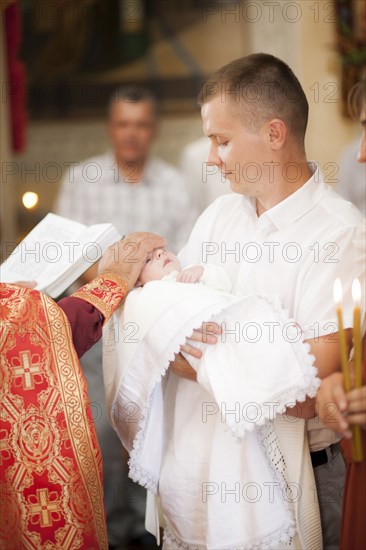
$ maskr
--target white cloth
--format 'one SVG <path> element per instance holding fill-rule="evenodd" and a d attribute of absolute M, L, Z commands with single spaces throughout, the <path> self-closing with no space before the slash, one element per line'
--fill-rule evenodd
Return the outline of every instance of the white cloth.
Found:
<path fill-rule="evenodd" d="M 338 331 L 338 325 L 333 298 L 333 283 L 338 276 L 343 284 L 344 327 L 353 327 L 353 303 L 351 292 L 353 279 L 358 277 L 364 288 L 365 281 L 365 250 L 356 245 L 356 241 L 365 243 L 365 219 L 356 207 L 339 196 L 324 181 L 321 173 L 314 163 L 309 163 L 314 175 L 304 186 L 258 218 L 254 202 L 250 199 L 236 194 L 223 196 L 208 207 L 195 224 L 187 244 L 180 253 L 179 257 L 183 265 L 200 263 L 223 267 L 231 279 L 234 293 L 238 295 L 269 293 L 278 296 L 282 306 L 301 327 L 305 340 Z M 310 445 L 312 451 L 324 448 L 338 439 L 335 433 L 324 428 L 321 421 L 317 418 L 308 422 Z"/>
<path fill-rule="evenodd" d="M 109 222 L 113 224 L 122 235 L 138 231 L 152 231 L 167 238 L 169 247 L 173 251 L 178 251 L 185 242 L 196 218 L 196 212 L 181 174 L 175 167 L 156 157 L 151 157 L 146 164 L 141 181 L 133 184 L 123 181 L 118 169 L 115 159 L 110 151 L 71 166 L 63 179 L 56 207 L 56 213 L 86 224 Z M 133 178 L 133 172 L 129 175 Z"/>
<path fill-rule="evenodd" d="M 303 452 L 303 443 L 292 449 L 291 456 L 284 455 L 275 429 L 274 418 L 283 411 L 285 405 L 315 395 L 319 382 L 306 345 L 298 338 L 283 337 L 283 328 L 292 322 L 281 309 L 277 300 L 256 296 L 236 297 L 210 289 L 202 284 L 192 285 L 174 282 L 175 273 L 161 281 L 151 282 L 129 294 L 124 307 L 117 312 L 104 331 L 104 370 L 107 406 L 111 412 L 111 421 L 130 455 L 130 476 L 155 494 L 159 492 L 165 523 L 165 548 L 250 549 L 276 548 L 287 544 L 289 548 L 304 548 L 304 530 L 310 530 L 309 536 L 320 542 L 320 525 L 316 507 L 299 523 L 299 506 L 284 496 L 299 479 L 288 478 L 287 459 L 302 465 L 307 462 L 309 471 L 309 454 Z M 209 320 L 223 323 L 223 338 L 214 346 L 208 346 L 198 367 L 198 384 L 178 378 L 171 373 L 162 381 L 171 359 L 194 328 Z M 138 337 L 129 345 L 116 335 L 116 328 L 138 324 Z M 224 331 L 234 321 L 240 325 L 241 337 Z M 298 420 L 295 432 L 302 442 L 304 423 Z M 246 329 L 254 323 L 257 335 L 253 338 Z M 275 323 L 279 330 L 273 333 L 268 330 L 268 323 Z"/>

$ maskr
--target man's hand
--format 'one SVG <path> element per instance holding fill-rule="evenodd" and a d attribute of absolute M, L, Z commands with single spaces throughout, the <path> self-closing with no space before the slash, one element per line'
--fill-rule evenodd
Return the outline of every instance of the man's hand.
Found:
<path fill-rule="evenodd" d="M 193 266 L 183 270 L 178 274 L 177 278 L 177 282 L 185 283 L 189 283 L 193 284 L 198 282 L 202 276 L 205 269 L 201 266 Z"/>
<path fill-rule="evenodd" d="M 320 418 L 327 427 L 338 433 L 347 437 L 351 436 L 349 429 L 349 425 L 344 415 L 346 413 L 347 405 L 347 399 L 343 384 L 343 375 L 341 372 L 337 372 L 330 375 L 323 380 L 316 396 L 317 410 Z"/>
<path fill-rule="evenodd" d="M 202 356 L 202 351 L 194 347 L 190 342 L 200 342 L 213 345 L 217 343 L 217 335 L 221 334 L 221 329 L 218 324 L 210 322 L 206 323 L 203 323 L 199 329 L 194 330 L 191 336 L 187 338 L 186 343 L 179 348 L 186 353 L 196 358 L 200 359 Z M 174 373 L 178 376 L 192 380 L 196 380 L 197 376 L 195 371 L 181 354 L 177 354 L 174 361 L 170 362 L 170 367 Z"/>
<path fill-rule="evenodd" d="M 175 355 L 174 361 L 170 362 L 170 368 L 177 376 L 195 381 L 196 381 L 197 377 L 196 371 L 192 368 L 186 359 L 179 353 Z"/>
<path fill-rule="evenodd" d="M 142 269 L 146 262 L 149 253 L 158 248 L 164 248 L 167 244 L 165 239 L 152 233 L 142 232 L 133 233 L 109 247 L 103 256 L 99 263 L 98 270 L 99 274 L 109 272 L 115 273 L 121 276 L 126 282 L 130 290 L 134 287 Z"/>
<path fill-rule="evenodd" d="M 317 402 L 319 410 L 319 415 L 322 420 L 329 428 L 346 437 L 351 437 L 351 432 L 349 428 L 352 425 L 359 425 L 366 430 L 366 386 L 354 389 L 347 393 L 345 392 L 342 373 L 334 373 L 323 380 L 317 395 Z"/>

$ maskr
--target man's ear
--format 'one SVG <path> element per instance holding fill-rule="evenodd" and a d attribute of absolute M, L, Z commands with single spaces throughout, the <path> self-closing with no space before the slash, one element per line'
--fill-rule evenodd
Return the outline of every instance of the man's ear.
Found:
<path fill-rule="evenodd" d="M 286 124 L 280 119 L 273 119 L 266 123 L 266 134 L 268 143 L 270 147 L 274 150 L 280 150 L 283 146 L 286 140 L 288 131 Z"/>

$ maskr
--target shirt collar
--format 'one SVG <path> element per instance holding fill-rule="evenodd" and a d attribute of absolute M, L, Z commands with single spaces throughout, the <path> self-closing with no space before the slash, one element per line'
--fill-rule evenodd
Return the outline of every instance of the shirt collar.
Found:
<path fill-rule="evenodd" d="M 244 198 L 243 205 L 244 209 L 253 216 L 256 216 L 258 227 L 264 227 L 270 224 L 274 225 L 278 230 L 295 221 L 312 209 L 314 205 L 318 203 L 327 188 L 324 178 L 316 162 L 310 161 L 308 164 L 313 175 L 304 185 L 285 199 L 264 213 L 258 218 L 256 211 L 255 199 L 248 198 Z"/>

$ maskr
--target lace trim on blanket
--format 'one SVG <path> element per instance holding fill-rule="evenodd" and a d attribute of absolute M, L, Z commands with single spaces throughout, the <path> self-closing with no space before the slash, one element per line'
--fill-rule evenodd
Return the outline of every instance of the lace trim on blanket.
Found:
<path fill-rule="evenodd" d="M 130 453 L 130 457 L 128 461 L 129 471 L 129 476 L 134 482 L 138 483 L 154 494 L 156 495 L 158 491 L 158 485 L 159 479 L 149 471 L 138 463 L 138 457 L 144 445 L 145 437 L 145 425 L 152 406 L 154 391 L 151 394 L 147 405 L 142 412 L 142 416 L 139 423 L 138 433 L 134 441 L 133 448 Z M 168 366 L 161 375 L 160 379 L 164 376 Z M 155 387 L 159 380 L 158 380 L 154 386 Z"/>
<path fill-rule="evenodd" d="M 294 527 L 288 525 L 288 528 L 279 528 L 278 530 L 259 540 L 253 541 L 249 544 L 236 546 L 225 547 L 225 550 L 254 550 L 273 549 L 283 548 L 284 544 L 289 544 L 295 533 Z M 188 545 L 183 542 L 167 527 L 164 529 L 163 544 L 163 550 L 207 550 L 207 546 Z"/>
<path fill-rule="evenodd" d="M 256 427 L 256 435 L 263 449 L 265 455 L 273 472 L 275 480 L 279 483 L 281 494 L 285 507 L 291 518 L 291 524 L 294 529 L 286 542 L 291 545 L 295 530 L 296 522 L 294 518 L 293 506 L 291 506 L 291 503 L 295 502 L 297 496 L 293 497 L 291 488 L 288 482 L 286 474 L 287 467 L 285 459 L 281 450 L 279 441 L 274 427 L 273 422 L 266 422 L 264 425 Z"/>
<path fill-rule="evenodd" d="M 152 474 L 135 462 L 132 465 L 129 460 L 129 465 L 130 467 L 129 472 L 129 476 L 133 481 L 138 483 L 147 489 L 155 494 L 157 491 L 158 482 L 158 478 L 157 478 Z"/>

